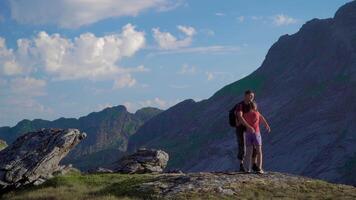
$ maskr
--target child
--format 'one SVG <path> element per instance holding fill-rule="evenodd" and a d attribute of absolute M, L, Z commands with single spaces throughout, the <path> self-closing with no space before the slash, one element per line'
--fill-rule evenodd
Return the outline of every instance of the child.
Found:
<path fill-rule="evenodd" d="M 255 102 L 251 102 L 251 108 L 249 112 L 243 114 L 243 116 L 247 123 L 252 126 L 255 130 L 255 132 L 254 133 L 247 131 L 245 132 L 246 146 L 247 147 L 246 152 L 246 163 L 248 171 L 249 173 L 251 170 L 251 165 L 252 151 L 254 147 L 256 149 L 257 157 L 256 155 L 257 161 L 257 167 L 258 165 L 257 173 L 261 174 L 265 172 L 262 169 L 262 140 L 260 132 L 259 125 L 262 122 L 266 128 L 269 133 L 271 130 L 265 118 L 259 113 L 257 109 L 257 105 Z"/>

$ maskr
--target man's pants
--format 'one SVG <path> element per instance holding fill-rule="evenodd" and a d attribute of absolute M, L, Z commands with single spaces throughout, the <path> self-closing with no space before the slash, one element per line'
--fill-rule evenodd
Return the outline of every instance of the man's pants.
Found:
<path fill-rule="evenodd" d="M 246 153 L 246 149 L 245 136 L 244 131 L 247 129 L 244 127 L 238 126 L 240 127 L 236 127 L 236 132 L 238 147 L 238 151 L 237 158 L 242 161 L 244 160 Z M 257 149 L 253 148 L 252 159 L 253 163 L 256 157 L 256 150 Z"/>

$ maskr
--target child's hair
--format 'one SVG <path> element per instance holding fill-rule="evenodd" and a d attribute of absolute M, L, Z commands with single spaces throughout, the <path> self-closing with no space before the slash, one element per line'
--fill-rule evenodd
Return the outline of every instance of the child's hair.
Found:
<path fill-rule="evenodd" d="M 252 110 L 256 110 L 257 112 L 257 103 L 255 101 L 251 101 L 253 102 L 250 102 L 250 107 Z"/>

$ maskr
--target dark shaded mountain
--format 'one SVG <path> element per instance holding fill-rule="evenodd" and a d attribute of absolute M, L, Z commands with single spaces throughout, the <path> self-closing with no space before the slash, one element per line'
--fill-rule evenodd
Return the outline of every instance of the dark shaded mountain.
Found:
<path fill-rule="evenodd" d="M 356 1 L 352 1 L 339 9 L 333 18 L 327 19 L 314 19 L 305 23 L 297 33 L 290 35 L 283 35 L 269 50 L 261 66 L 247 77 L 225 86 L 208 99 L 197 102 L 190 99 L 183 101 L 156 116 L 139 128 L 136 134 L 131 137 L 129 143 L 129 151 L 133 151 L 140 147 L 159 148 L 168 152 L 172 156 L 167 168 L 180 168 L 184 170 L 193 172 L 200 171 L 233 170 L 237 168 L 237 144 L 234 130 L 228 124 L 228 111 L 232 106 L 243 98 L 243 92 L 247 89 L 254 89 L 260 110 L 270 122 L 272 130 L 270 136 L 263 132 L 264 156 L 264 166 L 266 170 L 292 173 L 331 181 L 356 185 L 356 115 Z"/>
<path fill-rule="evenodd" d="M 87 138 L 79 144 L 63 159 L 63 163 L 73 163 L 74 166 L 83 169 L 87 169 L 92 167 L 103 166 L 117 160 L 126 150 L 129 137 L 134 134 L 141 125 L 162 111 L 156 108 L 148 107 L 137 110 L 134 114 L 127 111 L 125 106 L 120 105 L 109 108 L 106 108 L 99 112 L 93 112 L 86 116 L 78 118 L 62 118 L 52 121 L 37 119 L 31 121 L 26 119 L 21 121 L 14 127 L 0 127 L 0 137 L 10 144 L 18 137 L 26 132 L 33 131 L 43 128 L 76 128 L 87 134 Z"/>

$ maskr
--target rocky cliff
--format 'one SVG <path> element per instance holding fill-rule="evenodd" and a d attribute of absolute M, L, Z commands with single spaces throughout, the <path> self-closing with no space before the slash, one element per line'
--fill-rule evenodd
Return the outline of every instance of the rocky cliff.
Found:
<path fill-rule="evenodd" d="M 352 122 L 356 121 L 356 0 L 342 6 L 331 19 L 313 19 L 304 24 L 297 33 L 290 35 L 283 35 L 269 50 L 262 65 L 255 71 L 246 77 L 222 88 L 208 99 L 198 102 L 188 99 L 161 113 L 151 120 L 143 125 L 129 141 L 129 150 L 133 151 L 140 147 L 160 148 L 168 152 L 172 158 L 168 164 L 168 168 L 180 168 L 189 172 L 204 171 L 231 170 L 237 168 L 236 157 L 237 144 L 234 131 L 228 124 L 228 110 L 236 103 L 242 99 L 244 90 L 251 89 L 255 91 L 260 110 L 270 122 L 272 132 L 269 136 L 263 132 L 264 156 L 265 169 L 302 175 L 338 182 L 356 185 L 356 177 L 354 172 L 356 168 L 356 124 Z"/>
<path fill-rule="evenodd" d="M 0 152 L 0 194 L 6 189 L 16 188 L 31 184 L 40 184 L 52 177 L 55 172 L 63 170 L 67 166 L 60 166 L 59 163 L 64 156 L 68 155 L 66 154 L 87 136 L 76 129 L 42 129 L 35 132 L 29 132 L 16 139 L 13 144 L 12 144 L 4 150 Z"/>

